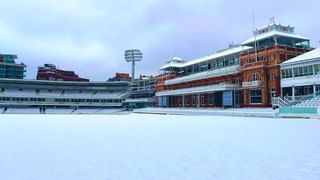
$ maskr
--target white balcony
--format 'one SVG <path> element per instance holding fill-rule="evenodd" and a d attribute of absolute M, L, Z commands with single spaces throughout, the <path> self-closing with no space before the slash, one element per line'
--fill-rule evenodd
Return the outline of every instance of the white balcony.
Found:
<path fill-rule="evenodd" d="M 210 93 L 219 91 L 234 90 L 238 90 L 240 89 L 240 85 L 238 84 L 229 84 L 221 83 L 223 84 L 218 84 L 203 86 L 189 88 L 185 88 L 181 89 L 171 90 L 161 91 L 156 93 L 156 96 L 166 96 L 183 95 L 197 94 L 204 93 Z"/>
<path fill-rule="evenodd" d="M 239 67 L 239 65 L 234 65 L 236 66 L 232 66 L 214 70 L 209 70 L 202 72 L 186 76 L 173 79 L 165 81 L 165 85 L 169 85 L 181 83 L 198 80 L 205 79 L 222 76 L 228 75 L 235 74 L 240 72 Z"/>
<path fill-rule="evenodd" d="M 252 88 L 261 87 L 262 85 L 262 81 L 259 80 L 257 81 L 243 82 L 242 84 L 242 88 Z"/>

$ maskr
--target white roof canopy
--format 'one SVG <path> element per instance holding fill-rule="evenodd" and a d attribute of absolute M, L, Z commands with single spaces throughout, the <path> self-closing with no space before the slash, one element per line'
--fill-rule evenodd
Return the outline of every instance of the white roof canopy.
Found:
<path fill-rule="evenodd" d="M 186 67 L 191 65 L 196 64 L 203 62 L 204 62 L 218 58 L 226 56 L 231 55 L 242 52 L 247 50 L 252 49 L 252 47 L 244 46 L 234 46 L 236 47 L 232 47 L 225 50 L 219 51 L 211 55 L 203 57 L 196 59 L 183 63 L 170 63 L 165 65 L 160 68 L 160 70 L 163 70 L 170 67 L 174 67 L 179 68 Z"/>
<path fill-rule="evenodd" d="M 242 43 L 242 45 L 247 45 L 255 42 L 256 41 L 264 40 L 265 39 L 276 36 L 280 36 L 285 37 L 292 38 L 304 41 L 305 39 L 305 41 L 309 40 L 308 38 L 292 33 L 278 32 L 280 31 L 272 30 L 274 31 L 266 32 L 267 33 L 257 35 L 255 39 L 255 37 L 252 37 Z"/>

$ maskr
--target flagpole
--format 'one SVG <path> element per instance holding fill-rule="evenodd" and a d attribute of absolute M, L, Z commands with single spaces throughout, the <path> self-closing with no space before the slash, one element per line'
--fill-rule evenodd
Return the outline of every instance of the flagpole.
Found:
<path fill-rule="evenodd" d="M 258 57 L 257 56 L 257 47 L 256 32 L 255 19 L 255 15 L 253 10 L 252 12 L 253 24 L 254 31 L 253 29 L 254 38 L 255 52 L 255 61 L 257 62 Z"/>

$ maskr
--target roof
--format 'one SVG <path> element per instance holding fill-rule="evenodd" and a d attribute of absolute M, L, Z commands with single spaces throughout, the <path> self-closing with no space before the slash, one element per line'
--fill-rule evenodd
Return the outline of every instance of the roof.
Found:
<path fill-rule="evenodd" d="M 175 67 L 180 68 L 199 63 L 208 61 L 214 59 L 230 55 L 242 52 L 247 50 L 252 49 L 252 47 L 246 46 L 233 46 L 233 47 L 223 50 L 217 52 L 211 55 L 202 57 L 197 59 L 192 60 L 184 63 L 177 63 L 171 62 L 173 63 L 166 64 L 160 68 L 161 70 L 165 69 L 169 67 Z"/>
<path fill-rule="evenodd" d="M 303 36 L 302 36 L 292 33 L 281 32 L 276 30 L 272 30 L 272 31 L 257 35 L 255 39 L 255 37 L 252 37 L 242 43 L 242 45 L 247 45 L 254 42 L 254 41 L 258 41 L 272 37 L 277 36 L 281 36 L 286 37 L 293 38 L 301 40 L 309 40 L 309 39 Z"/>
<path fill-rule="evenodd" d="M 14 79 L 0 78 L 0 83 L 20 84 L 33 85 L 42 85 L 61 86 L 99 86 L 103 87 L 117 85 L 123 86 L 122 85 L 128 86 L 128 82 L 126 81 L 115 81 L 117 82 L 109 81 L 93 81 L 89 82 L 73 81 L 57 81 L 39 80 L 34 80 L 18 79 Z"/>
<path fill-rule="evenodd" d="M 294 58 L 288 60 L 282 63 L 281 66 L 284 65 L 289 65 L 299 63 L 305 63 L 303 62 L 315 59 L 320 59 L 320 47 L 316 49 L 303 54 Z"/>

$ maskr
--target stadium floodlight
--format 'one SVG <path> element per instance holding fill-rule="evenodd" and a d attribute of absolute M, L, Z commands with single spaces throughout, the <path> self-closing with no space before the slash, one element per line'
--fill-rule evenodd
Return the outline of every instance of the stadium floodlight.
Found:
<path fill-rule="evenodd" d="M 132 81 L 134 80 L 135 72 L 135 62 L 141 61 L 143 58 L 143 53 L 138 49 L 128 49 L 130 50 L 126 50 L 124 55 L 125 57 L 126 62 L 132 62 Z"/>

